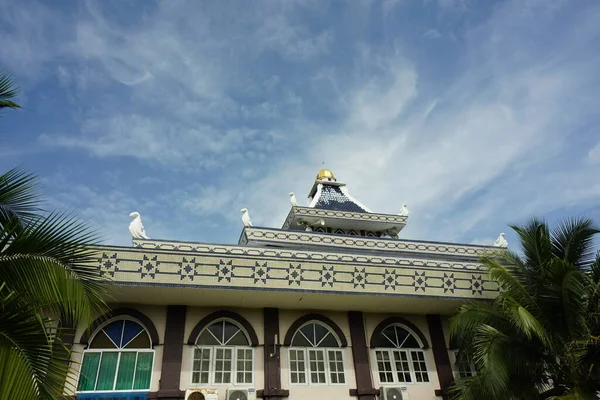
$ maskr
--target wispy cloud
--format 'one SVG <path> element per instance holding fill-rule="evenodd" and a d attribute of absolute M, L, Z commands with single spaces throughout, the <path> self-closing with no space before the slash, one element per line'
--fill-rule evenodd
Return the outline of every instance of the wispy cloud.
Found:
<path fill-rule="evenodd" d="M 288 191 L 295 191 L 301 200 L 324 161 L 363 203 L 375 211 L 395 213 L 405 201 L 412 213 L 404 236 L 440 240 L 493 240 L 508 222 L 516 222 L 530 215 L 587 210 L 600 198 L 600 190 L 595 184 L 600 148 L 593 134 L 599 123 L 594 100 L 600 84 L 596 71 L 600 56 L 595 53 L 600 33 L 600 7 L 592 1 L 577 9 L 562 1 L 507 1 L 487 6 L 467 1 L 429 0 L 421 5 L 389 0 L 382 2 L 353 2 L 335 5 L 316 1 L 237 3 L 235 7 L 191 2 L 156 2 L 123 16 L 108 3 L 88 2 L 67 11 L 32 2 L 27 9 L 1 4 L 4 37 L 27 50 L 20 54 L 11 46 L 0 49 L 0 57 L 9 69 L 22 72 L 27 84 L 46 94 L 50 82 L 71 107 L 48 105 L 54 111 L 28 135 L 28 145 L 47 152 L 46 165 L 56 163 L 66 178 L 56 189 L 57 204 L 70 205 L 99 220 L 114 242 L 125 243 L 128 213 L 138 208 L 152 237 L 236 240 L 241 207 L 249 207 L 254 224 L 278 226 L 289 210 Z M 108 179 L 88 179 L 100 172 L 119 171 Z M 73 162 L 90 174 L 68 172 Z M 454 40 L 436 40 L 442 31 Z M 39 23 L 30 31 L 26 28 L 40 15 Z M 414 13 L 415 21 L 404 20 L 407 13 Z M 59 124 L 54 115 L 64 113 Z"/>
<path fill-rule="evenodd" d="M 440 32 L 436 29 L 432 29 L 434 28 L 427 30 L 424 34 L 424 36 L 435 39 L 438 38 L 439 38 L 442 36 Z"/>
<path fill-rule="evenodd" d="M 600 164 L 600 143 L 597 143 L 588 153 L 588 159 L 591 163 L 596 164 Z"/>

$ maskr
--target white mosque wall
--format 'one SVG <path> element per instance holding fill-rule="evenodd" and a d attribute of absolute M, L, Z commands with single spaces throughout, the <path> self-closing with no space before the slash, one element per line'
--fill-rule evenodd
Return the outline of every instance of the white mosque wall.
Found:
<path fill-rule="evenodd" d="M 352 344 L 347 312 L 329 311 L 295 310 L 279 309 L 279 343 L 283 344 L 287 331 L 297 319 L 309 313 L 320 314 L 330 319 L 340 328 L 348 343 L 343 350 L 344 371 L 346 380 L 346 384 L 318 385 L 299 385 L 290 383 L 288 347 L 284 346 L 280 347 L 281 387 L 290 391 L 289 400 L 299 400 L 320 398 L 327 399 L 357 399 L 349 394 L 349 390 L 356 388 L 356 383 L 352 351 Z M 187 344 L 193 329 L 203 318 L 216 311 L 227 310 L 239 314 L 251 324 L 258 338 L 259 345 L 254 348 L 254 381 L 252 385 L 244 385 L 244 387 L 253 387 L 259 390 L 264 388 L 264 326 L 262 309 L 199 307 L 187 307 L 183 344 L 182 362 L 180 376 L 180 390 L 196 387 L 191 381 L 193 346 Z M 425 315 L 364 313 L 365 332 L 368 347 L 374 330 L 380 322 L 391 316 L 399 316 L 411 322 L 422 332 L 431 347 L 424 350 L 429 378 L 429 382 L 397 385 L 407 387 L 411 399 L 440 399 L 434 395 L 435 390 L 440 388 L 431 344 L 431 340 Z M 167 306 L 139 305 L 118 305 L 133 308 L 145 314 L 154 324 L 158 333 L 159 344 L 155 346 L 155 353 L 151 386 L 150 391 L 158 391 L 160 382 L 167 313 Z M 72 372 L 76 383 L 84 346 L 79 342 L 87 326 L 81 325 L 76 330 L 72 356 Z M 381 386 L 371 350 L 370 351 L 370 362 L 373 385 L 376 389 Z M 219 390 L 219 400 L 225 400 L 225 395 L 228 385 L 210 385 Z M 447 318 L 443 318 L 444 336 L 448 342 L 448 327 Z M 73 388 L 64 394 L 73 394 Z"/>

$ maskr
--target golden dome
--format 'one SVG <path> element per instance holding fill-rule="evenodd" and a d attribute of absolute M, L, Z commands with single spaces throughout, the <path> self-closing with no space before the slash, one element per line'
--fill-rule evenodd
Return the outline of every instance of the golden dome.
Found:
<path fill-rule="evenodd" d="M 323 169 L 319 171 L 316 177 L 317 180 L 329 179 L 336 180 L 335 176 L 332 171 L 331 171 L 328 169 Z"/>

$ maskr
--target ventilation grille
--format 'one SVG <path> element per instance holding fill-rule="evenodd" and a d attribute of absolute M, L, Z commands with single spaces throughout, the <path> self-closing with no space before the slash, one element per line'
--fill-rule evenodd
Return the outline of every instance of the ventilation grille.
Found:
<path fill-rule="evenodd" d="M 402 395 L 399 389 L 395 388 L 388 388 L 384 390 L 386 391 L 385 399 L 388 400 L 402 400 Z"/>
<path fill-rule="evenodd" d="M 246 391 L 238 390 L 234 390 L 228 393 L 228 400 L 248 400 L 248 396 Z"/>

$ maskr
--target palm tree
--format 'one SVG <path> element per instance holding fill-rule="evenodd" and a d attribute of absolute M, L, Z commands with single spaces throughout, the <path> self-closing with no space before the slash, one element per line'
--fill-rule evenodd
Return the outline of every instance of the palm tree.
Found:
<path fill-rule="evenodd" d="M 98 243 L 97 235 L 85 224 L 68 214 L 44 211 L 38 191 L 38 178 L 19 169 L 13 169 L 0 176 L 0 400 L 19 399 L 50 399 L 59 397 L 65 384 L 71 386 L 75 384 L 67 379 L 69 351 L 61 339 L 67 328 L 81 322 L 90 322 L 93 316 L 104 312 L 106 308 L 103 297 L 106 293 L 97 269 L 94 265 L 95 251 L 91 248 Z M 15 92 L 10 83 L 6 88 L 6 79 L 0 76 L 0 100 L 3 107 L 19 108 L 8 100 Z"/>
<path fill-rule="evenodd" d="M 492 303 L 470 303 L 463 305 L 451 320 L 451 341 L 458 349 L 458 360 L 473 360 L 477 375 L 456 380 L 451 392 L 454 399 L 466 400 L 477 399 L 499 400 L 544 399 L 595 399 L 600 386 L 600 252 L 595 254 L 593 240 L 598 231 L 590 219 L 580 218 L 566 220 L 551 230 L 544 221 L 534 218 L 523 226 L 512 226 L 520 239 L 521 253 L 499 251 L 482 258 L 482 264 L 488 268 L 491 279 L 501 288 L 498 296 Z"/>
<path fill-rule="evenodd" d="M 11 79 L 5 74 L 0 73 L 0 108 L 8 108 L 17 109 L 21 106 L 11 100 L 16 96 L 18 92 L 13 83 Z"/>

